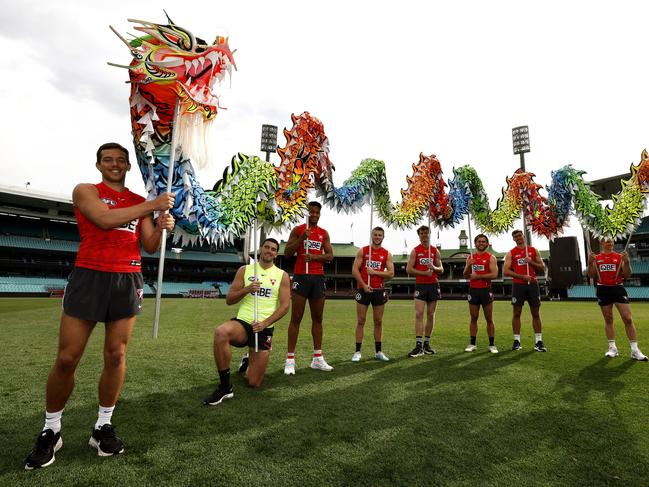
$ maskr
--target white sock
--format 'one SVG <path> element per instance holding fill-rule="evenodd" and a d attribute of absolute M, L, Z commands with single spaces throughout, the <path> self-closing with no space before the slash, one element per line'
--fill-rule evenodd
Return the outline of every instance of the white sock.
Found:
<path fill-rule="evenodd" d="M 634 352 L 639 352 L 637 341 L 630 341 L 631 351 Z"/>
<path fill-rule="evenodd" d="M 313 358 L 321 358 L 322 356 L 322 350 L 314 350 L 313 353 Z"/>
<path fill-rule="evenodd" d="M 614 340 L 608 340 L 608 342 L 609 348 L 613 348 L 617 349 L 616 345 L 616 341 Z M 637 346 L 637 341 L 636 343 L 636 348 Z"/>
<path fill-rule="evenodd" d="M 61 428 L 61 420 L 63 409 L 57 412 L 50 412 L 46 411 L 45 418 L 45 422 L 43 430 L 50 429 L 55 433 L 60 432 Z"/>
<path fill-rule="evenodd" d="M 514 340 L 516 340 L 520 342 L 520 336 L 521 338 L 520 334 L 514 334 Z"/>
<path fill-rule="evenodd" d="M 100 429 L 103 425 L 107 424 L 111 424 L 111 419 L 115 406 L 109 407 L 104 407 L 100 405 L 98 409 L 98 417 L 97 421 L 95 425 L 95 429 Z"/>
<path fill-rule="evenodd" d="M 535 340 L 536 342 L 541 341 L 542 341 L 542 333 L 535 333 Z"/>

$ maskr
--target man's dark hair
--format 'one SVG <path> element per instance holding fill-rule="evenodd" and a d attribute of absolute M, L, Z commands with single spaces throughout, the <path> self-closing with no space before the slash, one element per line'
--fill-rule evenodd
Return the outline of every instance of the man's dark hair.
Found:
<path fill-rule="evenodd" d="M 129 158 L 129 154 L 128 150 L 119 144 L 114 142 L 110 142 L 101 145 L 97 151 L 96 157 L 97 163 L 101 163 L 102 152 L 103 150 L 117 149 L 123 152 L 125 156 L 127 163 L 131 164 L 130 163 Z"/>
<path fill-rule="evenodd" d="M 279 242 L 275 239 L 271 237 L 267 237 L 261 244 L 262 247 L 266 242 L 271 242 L 275 244 L 277 248 L 277 251 L 279 251 L 279 246 L 280 248 Z"/>
<path fill-rule="evenodd" d="M 312 207 L 313 206 L 318 208 L 319 209 L 323 208 L 322 207 L 321 203 L 318 203 L 320 202 L 313 200 L 315 201 L 311 201 L 308 203 L 308 207 Z"/>
<path fill-rule="evenodd" d="M 377 231 L 382 231 L 380 232 L 385 233 L 384 229 L 382 227 L 378 226 L 377 226 L 372 229 L 372 232 Z"/>
<path fill-rule="evenodd" d="M 515 229 L 512 233 L 511 235 L 513 236 L 520 233 L 520 234 L 524 233 L 520 230 L 518 229 Z"/>
<path fill-rule="evenodd" d="M 426 231 L 430 232 L 430 228 L 424 224 L 417 229 L 417 234 L 418 234 L 422 231 Z"/>
<path fill-rule="evenodd" d="M 489 243 L 489 239 L 488 239 L 487 235 L 483 234 L 478 234 L 474 239 L 474 244 L 476 244 L 478 239 L 480 238 L 484 238 L 487 242 L 488 243 Z"/>

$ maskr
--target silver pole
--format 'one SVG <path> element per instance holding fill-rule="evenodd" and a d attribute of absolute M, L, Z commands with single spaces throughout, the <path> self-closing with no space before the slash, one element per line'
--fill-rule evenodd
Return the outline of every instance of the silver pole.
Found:
<path fill-rule="evenodd" d="M 369 252 L 368 259 L 368 265 L 372 266 L 371 265 L 372 248 L 373 242 L 373 234 L 372 230 L 373 226 L 373 200 L 371 192 L 370 194 L 370 240 L 368 252 Z M 366 268 L 367 276 L 367 282 L 369 288 L 370 286 L 370 275 L 368 271 L 370 267 Z"/>
<path fill-rule="evenodd" d="M 257 267 L 258 259 L 258 255 L 257 230 L 257 219 L 255 213 L 255 218 L 253 224 L 253 236 L 254 258 L 254 279 L 256 283 L 258 279 Z M 254 292 L 254 322 L 256 323 L 258 319 L 258 292 Z M 258 352 L 258 334 L 259 333 L 255 332 L 255 352 Z"/>
<path fill-rule="evenodd" d="M 156 296 L 154 316 L 153 338 L 157 338 L 160 313 L 161 300 L 163 276 L 166 247 L 167 231 L 163 228 L 161 236 L 161 241 L 156 292 Z M 174 111 L 174 127 L 172 130 L 172 136 L 170 152 L 166 191 L 171 192 L 172 185 L 173 181 L 176 152 L 178 141 L 178 130 L 176 130 L 176 124 L 179 123 L 180 113 L 180 104 L 177 99 Z M 166 209 L 164 213 L 169 213 Z"/>

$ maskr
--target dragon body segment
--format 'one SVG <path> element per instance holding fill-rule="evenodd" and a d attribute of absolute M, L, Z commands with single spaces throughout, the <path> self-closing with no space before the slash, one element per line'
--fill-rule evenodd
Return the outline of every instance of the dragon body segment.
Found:
<path fill-rule="evenodd" d="M 314 189 L 325 204 L 337 212 L 354 213 L 370 202 L 380 218 L 388 225 L 398 228 L 410 228 L 426 216 L 440 228 L 452 227 L 470 214 L 478 228 L 489 234 L 499 234 L 508 230 L 523 214 L 527 225 L 538 235 L 549 239 L 561 234 L 573 209 L 583 226 L 595 234 L 618 238 L 632 232 L 639 223 L 649 185 L 649 156 L 643 151 L 640 163 L 631 167 L 632 176 L 614 198 L 613 207 L 603 207 L 583 177 L 584 172 L 565 166 L 553 172 L 547 199 L 540 194 L 541 186 L 534 182 L 534 174 L 518 170 L 509 178 L 495 209 L 491 210 L 485 189 L 475 169 L 466 165 L 453 169 L 453 178 L 446 183 L 439 160 L 433 155 L 420 154 L 401 192 L 402 202 L 391 204 L 384 161 L 366 158 L 339 187 L 335 186 L 333 179 L 334 166 L 329 158 L 329 142 L 322 123 L 307 112 L 292 117 L 293 127 L 284 130 L 286 145 L 278 149 L 280 163 L 277 167 L 257 157 L 238 153 L 212 190 L 204 190 L 197 182 L 194 167 L 206 166 L 209 128 L 219 109 L 214 87 L 236 66 L 226 38 L 218 37 L 211 45 L 169 20 L 168 25 L 132 20 L 145 35 L 127 41 L 120 37 L 134 56 L 129 68 L 131 88 L 130 102 L 133 137 L 138 163 L 150 197 L 166 190 L 172 137 L 175 130 L 178 141 L 171 190 L 176 193 L 176 205 L 171 212 L 176 219 L 176 235 L 185 244 L 198 241 L 223 242 L 243 234 L 256 217 L 268 228 L 282 228 L 304 218 L 309 191 Z"/>

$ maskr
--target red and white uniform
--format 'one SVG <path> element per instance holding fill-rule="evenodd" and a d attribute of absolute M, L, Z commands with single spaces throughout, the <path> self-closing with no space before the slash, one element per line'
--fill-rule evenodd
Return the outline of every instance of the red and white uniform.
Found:
<path fill-rule="evenodd" d="M 524 275 L 530 275 L 531 279 L 530 283 L 536 283 L 537 281 L 535 269 L 532 264 L 529 264 L 529 273 L 528 270 L 528 265 L 525 261 L 526 255 L 526 247 L 520 248 L 517 246 L 510 251 L 511 257 L 511 267 L 514 273 Z M 527 249 L 527 254 L 531 261 L 535 261 L 538 252 L 534 247 L 528 246 Z M 513 284 L 527 284 L 526 280 L 517 278 L 513 278 Z"/>
<path fill-rule="evenodd" d="M 620 269 L 622 258 L 621 254 L 614 252 L 608 253 L 601 253 L 595 256 L 596 265 L 599 272 L 599 280 L 598 285 L 611 286 L 621 285 L 623 282 L 623 277 L 620 271 Z"/>
<path fill-rule="evenodd" d="M 99 271 L 128 273 L 133 272 L 141 272 L 141 258 L 139 241 L 140 237 L 140 219 L 135 219 L 120 227 L 107 230 L 99 228 L 82 214 L 77 207 L 73 207 L 75 213 L 81 240 L 74 267 L 81 267 Z M 117 192 L 103 183 L 99 183 L 95 185 L 99 193 L 99 197 L 111 210 L 133 206 L 143 202 L 144 198 L 126 189 L 121 192 Z"/>
<path fill-rule="evenodd" d="M 371 248 L 371 261 L 370 258 L 369 245 L 362 248 L 363 258 L 361 268 L 361 276 L 364 283 L 367 283 L 368 276 L 367 271 L 368 266 L 377 271 L 383 271 L 385 270 L 388 257 L 388 252 L 385 248 L 381 247 L 379 249 Z M 370 278 L 370 287 L 373 289 L 379 289 L 383 288 L 384 279 L 381 277 L 373 274 Z M 358 288 L 361 289 L 362 287 L 359 283 Z"/>
<path fill-rule="evenodd" d="M 310 227 L 309 239 L 305 240 L 303 246 L 298 247 L 296 260 L 294 268 L 294 274 L 299 275 L 307 274 L 305 256 L 307 243 L 309 247 L 308 253 L 318 255 L 324 254 L 324 250 L 323 246 L 328 232 L 319 226 Z M 320 261 L 309 261 L 308 271 L 308 275 L 324 275 L 323 263 Z M 306 228 L 306 224 L 302 224 L 295 228 L 297 229 L 298 238 L 303 234 Z"/>
<path fill-rule="evenodd" d="M 481 253 L 473 253 L 471 257 L 473 258 L 472 273 L 479 275 L 489 274 L 491 272 L 490 265 L 491 254 L 487 252 Z M 470 279 L 470 288 L 489 288 L 491 285 L 491 280 L 479 279 Z"/>
<path fill-rule="evenodd" d="M 429 270 L 428 264 L 434 264 L 435 258 L 439 251 L 436 247 L 430 246 L 427 248 L 420 244 L 414 249 L 415 255 L 415 263 L 414 267 L 416 270 L 425 271 Z M 416 275 L 416 284 L 433 284 L 438 282 L 438 275 L 434 272 L 431 276 Z"/>

